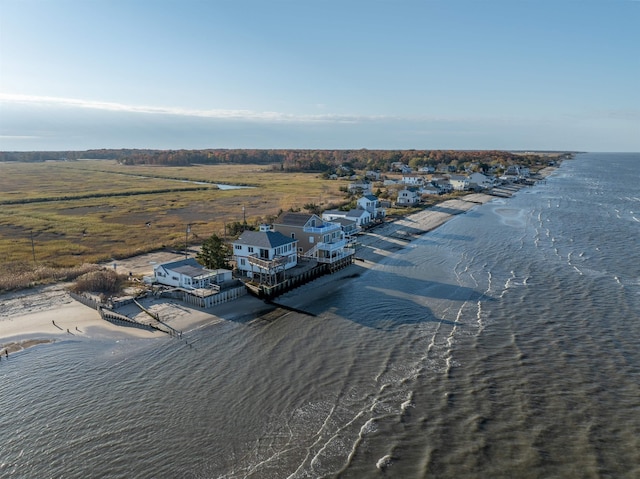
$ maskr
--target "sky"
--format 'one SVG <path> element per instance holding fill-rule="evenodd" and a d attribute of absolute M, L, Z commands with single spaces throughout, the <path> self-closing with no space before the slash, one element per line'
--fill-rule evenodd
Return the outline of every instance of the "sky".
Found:
<path fill-rule="evenodd" d="M 640 151 L 640 0 L 49 0 L 0 0 L 0 151 L 113 149 L 118 148 L 195 149 L 204 148 L 418 149 L 468 149 L 607 151 Z"/>

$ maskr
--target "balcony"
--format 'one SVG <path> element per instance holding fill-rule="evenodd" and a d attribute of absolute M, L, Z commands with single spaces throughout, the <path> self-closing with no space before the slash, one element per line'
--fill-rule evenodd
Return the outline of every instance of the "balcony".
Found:
<path fill-rule="evenodd" d="M 248 257 L 249 264 L 256 267 L 266 271 L 272 271 L 278 268 L 284 268 L 287 262 L 288 258 L 283 256 L 277 256 L 271 260 L 258 258 L 257 254 L 253 254 Z"/>
<path fill-rule="evenodd" d="M 326 234 L 330 233 L 334 231 L 341 231 L 341 225 L 337 223 L 328 222 L 324 222 L 321 226 L 317 227 L 304 227 L 303 231 L 307 233 L 322 234 Z"/>
<path fill-rule="evenodd" d="M 326 251 L 331 252 L 339 250 L 344 248 L 347 244 L 347 239 L 340 239 L 333 242 L 326 243 L 324 242 L 318 243 L 316 249 L 318 251 Z"/>
<path fill-rule="evenodd" d="M 332 254 L 328 256 L 324 257 L 320 254 L 315 258 L 319 263 L 327 263 L 331 264 L 348 257 L 355 255 L 355 249 L 351 248 L 342 248 L 340 251 L 332 252 Z"/>

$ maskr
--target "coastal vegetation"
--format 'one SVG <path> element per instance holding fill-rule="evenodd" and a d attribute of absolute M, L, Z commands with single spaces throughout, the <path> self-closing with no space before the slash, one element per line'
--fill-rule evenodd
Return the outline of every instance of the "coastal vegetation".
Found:
<path fill-rule="evenodd" d="M 214 233 L 223 238 L 239 233 L 246 224 L 253 225 L 272 220 L 279 212 L 313 203 L 329 209 L 342 203 L 345 196 L 338 183 L 325 180 L 316 174 L 275 171 L 268 165 L 206 165 L 172 169 L 144 166 L 125 166 L 109 160 L 74 162 L 0 163 L 0 277 L 24 277 L 26 268 L 33 270 L 26 284 L 41 278 L 42 268 L 71 268 L 83 263 L 104 263 L 164 248 L 184 249 L 186 245 L 200 244 Z M 252 188 L 219 189 L 216 184 L 249 185 Z M 13 280 L 0 289 L 12 289 Z"/>
<path fill-rule="evenodd" d="M 206 268 L 211 269 L 229 269 L 228 259 L 231 252 L 228 244 L 221 238 L 218 235 L 214 234 L 202 243 L 201 249 L 196 258 L 198 262 Z"/>
<path fill-rule="evenodd" d="M 93 264 L 83 264 L 72 267 L 56 267 L 48 266 L 42 263 L 34 264 L 26 262 L 13 262 L 8 264 L 2 263 L 0 270 L 0 291 L 8 291 L 33 286 L 38 284 L 62 281 L 71 281 L 86 273 L 100 269 L 100 266 Z"/>
<path fill-rule="evenodd" d="M 119 274 L 115 271 L 105 268 L 100 269 L 88 272 L 78 277 L 70 288 L 72 292 L 79 293 L 86 292 L 99 293 L 105 295 L 119 293 L 127 281 L 127 276 L 123 274 Z"/>
<path fill-rule="evenodd" d="M 120 259 L 162 249 L 181 250 L 217 237 L 223 242 L 235 237 L 248 227 L 271 222 L 283 211 L 305 211 L 318 213 L 327 209 L 352 207 L 356 198 L 347 188 L 349 177 L 341 173 L 363 175 L 367 168 L 379 168 L 386 175 L 399 177 L 401 173 L 392 171 L 392 161 L 406 162 L 413 167 L 432 163 L 449 171 L 470 167 L 479 168 L 502 160 L 506 163 L 535 164 L 534 170 L 548 164 L 547 155 L 519 155 L 502 152 L 429 152 L 414 150 L 400 151 L 256 150 L 200 150 L 187 154 L 183 151 L 158 153 L 151 150 L 96 150 L 89 152 L 76 152 L 75 157 L 90 155 L 99 158 L 118 158 L 75 161 L 43 161 L 47 159 L 74 157 L 73 152 L 51 153 L 0 153 L 0 191 L 0 276 L 3 280 L 0 291 L 46 281 L 78 276 L 86 264 L 111 264 Z M 373 192 L 381 198 L 392 198 L 394 190 L 385 188 L 378 181 Z M 391 217 L 410 213 L 416 209 L 392 208 L 387 211 Z M 189 158 L 188 165 L 165 167 L 160 164 L 176 165 L 170 158 Z M 432 199 L 418 209 L 452 197 L 448 195 Z M 327 172 L 340 172 L 341 180 L 329 181 Z M 204 151 L 209 160 L 198 163 Z M 154 164 L 151 158 L 166 158 Z"/>

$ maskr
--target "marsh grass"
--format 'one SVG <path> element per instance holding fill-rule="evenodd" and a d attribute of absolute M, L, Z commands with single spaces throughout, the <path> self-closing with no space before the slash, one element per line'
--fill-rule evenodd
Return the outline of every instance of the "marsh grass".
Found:
<path fill-rule="evenodd" d="M 0 292 L 22 289 L 37 285 L 60 281 L 71 281 L 84 274 L 98 270 L 102 267 L 95 264 L 83 264 L 69 268 L 53 267 L 40 264 L 35 265 L 22 262 L 15 262 L 13 263 L 4 263 L 0 264 Z"/>
<path fill-rule="evenodd" d="M 0 201 L 18 198 L 45 198 L 84 195 L 94 192 L 118 195 L 133 191 L 148 191 L 187 185 L 167 177 L 194 181 L 210 181 L 215 183 L 252 185 L 254 188 L 226 190 L 194 184 L 194 189 L 168 192 L 155 192 L 133 196 L 111 196 L 18 204 L 0 204 L 0 264 L 39 264 L 55 267 L 69 268 L 84 263 L 99 263 L 166 248 L 184 249 L 186 235 L 189 246 L 200 243 L 213 234 L 225 235 L 225 224 L 246 220 L 251 226 L 267 221 L 281 211 L 300 208 L 310 202 L 326 207 L 340 204 L 346 200 L 340 189 L 344 182 L 323 180 L 316 174 L 284 173 L 263 165 L 210 165 L 179 168 L 123 166 L 109 160 L 91 160 L 78 162 L 26 163 L 0 163 Z"/>

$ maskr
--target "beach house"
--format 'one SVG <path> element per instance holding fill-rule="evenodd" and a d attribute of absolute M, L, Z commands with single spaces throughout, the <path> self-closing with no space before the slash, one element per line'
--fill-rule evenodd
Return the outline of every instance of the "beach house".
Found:
<path fill-rule="evenodd" d="M 398 195 L 396 200 L 396 204 L 400 206 L 410 206 L 419 203 L 420 197 L 416 191 L 411 190 L 407 189 L 403 189 L 398 192 Z"/>
<path fill-rule="evenodd" d="M 232 272 L 229 270 L 209 270 L 200 265 L 193 257 L 181 260 L 154 265 L 154 274 L 153 278 L 154 282 L 167 286 L 177 287 L 189 290 L 207 288 L 232 279 Z"/>
<path fill-rule="evenodd" d="M 419 188 L 418 193 L 422 195 L 440 195 L 442 192 L 439 188 L 430 183 L 427 184 Z"/>
<path fill-rule="evenodd" d="M 340 225 L 346 239 L 348 243 L 352 241 L 355 236 L 361 231 L 361 229 L 354 220 L 349 219 L 345 217 L 338 217 L 331 220 L 331 221 Z M 323 219 L 325 219 L 324 214 L 323 215 Z"/>
<path fill-rule="evenodd" d="M 352 193 L 370 194 L 372 191 L 372 184 L 365 180 L 358 180 L 351 182 L 348 186 L 348 191 Z"/>
<path fill-rule="evenodd" d="M 402 183 L 409 186 L 420 186 L 425 183 L 424 182 L 424 176 L 420 174 L 416 174 L 406 173 L 402 175 Z"/>
<path fill-rule="evenodd" d="M 353 250 L 347 247 L 345 235 L 340 224 L 325 220 L 314 214 L 310 214 L 291 212 L 284 212 L 273 222 L 273 230 L 298 241 L 298 251 L 300 255 L 323 262 L 333 263 L 354 254 Z"/>
<path fill-rule="evenodd" d="M 449 181 L 454 191 L 465 191 L 469 190 L 470 182 L 468 177 L 460 175 L 452 175 L 449 177 Z"/>
<path fill-rule="evenodd" d="M 469 175 L 469 184 L 470 188 L 479 189 L 485 189 L 492 188 L 495 184 L 495 179 L 478 172 L 476 172 Z"/>
<path fill-rule="evenodd" d="M 382 208 L 378 199 L 375 195 L 369 194 L 370 195 L 365 195 L 358 199 L 357 202 L 358 208 L 365 210 L 371 213 L 372 220 L 376 221 L 376 220 L 380 221 L 384 219 L 386 212 L 384 208 Z"/>
<path fill-rule="evenodd" d="M 232 243 L 233 249 L 233 256 L 239 273 L 250 278 L 260 274 L 270 277 L 275 276 L 297 265 L 297 256 L 298 240 L 275 231 L 270 230 L 269 226 L 261 226 L 259 231 L 244 231 L 237 240 Z"/>

